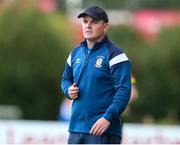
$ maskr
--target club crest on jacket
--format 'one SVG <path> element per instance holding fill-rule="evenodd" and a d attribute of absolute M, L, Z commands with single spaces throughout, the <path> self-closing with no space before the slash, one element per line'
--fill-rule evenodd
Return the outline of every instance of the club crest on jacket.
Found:
<path fill-rule="evenodd" d="M 102 65 L 104 57 L 103 56 L 99 56 L 96 58 L 96 62 L 95 67 L 100 68 L 102 67 Z"/>

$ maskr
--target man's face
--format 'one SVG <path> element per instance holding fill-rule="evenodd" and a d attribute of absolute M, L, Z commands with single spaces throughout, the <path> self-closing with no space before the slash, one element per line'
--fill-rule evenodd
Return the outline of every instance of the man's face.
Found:
<path fill-rule="evenodd" d="M 94 20 L 89 16 L 85 16 L 83 19 L 82 24 L 83 34 L 84 38 L 90 41 L 94 41 L 93 42 L 97 41 L 97 42 L 101 41 L 105 34 L 108 29 L 109 26 L 107 22 L 106 24 L 103 20 L 97 20 L 99 21 Z"/>

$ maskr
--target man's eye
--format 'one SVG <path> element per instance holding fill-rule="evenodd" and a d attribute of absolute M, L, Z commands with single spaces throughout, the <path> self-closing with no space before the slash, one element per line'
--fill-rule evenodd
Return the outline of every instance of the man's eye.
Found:
<path fill-rule="evenodd" d="M 83 23 L 88 23 L 88 21 L 87 20 L 83 20 Z"/>
<path fill-rule="evenodd" d="M 96 24 L 99 22 L 95 20 L 94 21 L 93 19 L 93 23 Z"/>

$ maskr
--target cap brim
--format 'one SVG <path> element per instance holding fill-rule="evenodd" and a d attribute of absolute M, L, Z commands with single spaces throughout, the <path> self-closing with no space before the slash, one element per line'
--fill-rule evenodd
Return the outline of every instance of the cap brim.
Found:
<path fill-rule="evenodd" d="M 83 17 L 81 18 L 83 18 L 88 15 L 89 16 L 93 18 L 95 20 L 99 20 L 96 16 L 92 15 L 93 14 L 82 12 L 84 13 L 79 14 L 78 17 L 79 18 Z"/>
<path fill-rule="evenodd" d="M 84 17 L 89 14 L 83 13 L 82 13 L 78 15 L 78 18 Z"/>

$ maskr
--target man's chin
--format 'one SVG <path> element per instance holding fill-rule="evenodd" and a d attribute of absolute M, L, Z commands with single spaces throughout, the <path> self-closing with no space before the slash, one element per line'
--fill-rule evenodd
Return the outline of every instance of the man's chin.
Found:
<path fill-rule="evenodd" d="M 85 39 L 92 42 L 96 41 L 96 39 L 91 37 L 86 37 Z"/>

